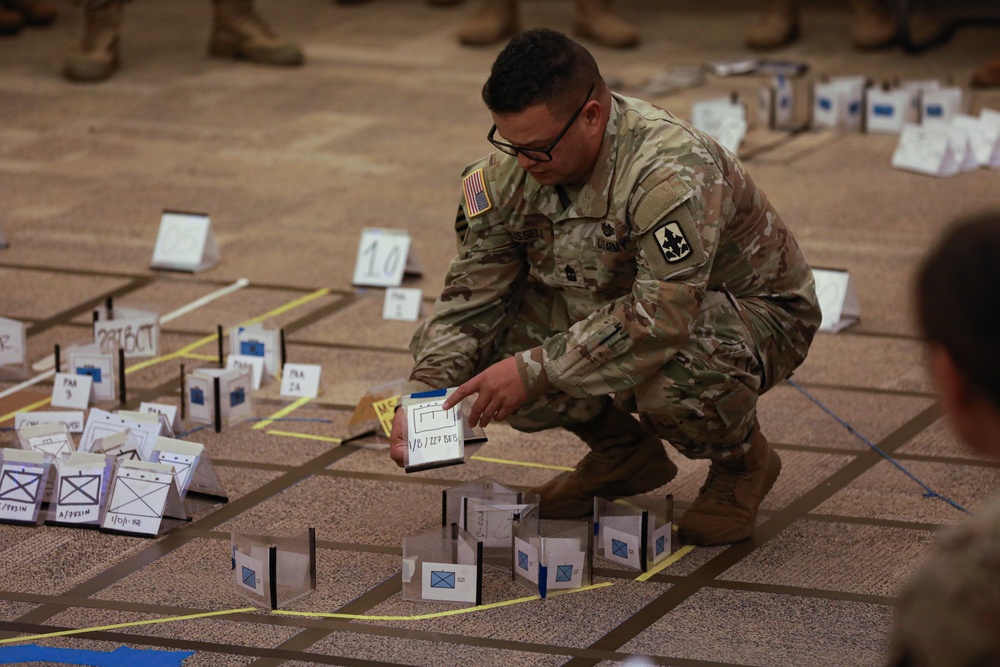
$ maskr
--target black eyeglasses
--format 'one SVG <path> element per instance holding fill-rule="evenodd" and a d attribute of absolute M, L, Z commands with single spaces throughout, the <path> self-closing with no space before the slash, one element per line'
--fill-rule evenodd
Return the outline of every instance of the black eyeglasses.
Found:
<path fill-rule="evenodd" d="M 533 161 L 542 162 L 552 161 L 551 152 L 571 127 L 588 102 L 595 88 L 595 84 L 591 84 L 585 100 L 572 116 L 562 130 L 547 147 L 541 148 L 518 146 L 494 139 L 497 128 L 494 123 L 487 136 L 488 141 L 494 146 L 506 154 L 516 156 L 520 154 Z"/>

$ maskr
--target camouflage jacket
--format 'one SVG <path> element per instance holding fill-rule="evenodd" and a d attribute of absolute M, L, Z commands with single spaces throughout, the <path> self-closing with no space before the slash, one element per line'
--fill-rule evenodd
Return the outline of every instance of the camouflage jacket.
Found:
<path fill-rule="evenodd" d="M 605 136 L 590 180 L 582 186 L 542 186 L 518 166 L 516 158 L 497 151 L 465 168 L 464 193 L 455 224 L 458 249 L 432 316 L 417 330 L 411 343 L 415 363 L 407 390 L 460 385 L 483 367 L 515 311 L 526 285 L 555 295 L 549 328 L 554 333 L 540 345 L 516 356 L 529 397 L 555 388 L 574 396 L 593 396 L 626 390 L 642 382 L 670 361 L 689 336 L 707 290 L 727 291 L 738 300 L 753 328 L 758 349 L 792 350 L 801 362 L 820 320 L 812 275 L 790 231 L 738 161 L 715 141 L 663 110 L 641 101 L 614 94 Z M 485 186 L 475 202 L 477 173 Z"/>

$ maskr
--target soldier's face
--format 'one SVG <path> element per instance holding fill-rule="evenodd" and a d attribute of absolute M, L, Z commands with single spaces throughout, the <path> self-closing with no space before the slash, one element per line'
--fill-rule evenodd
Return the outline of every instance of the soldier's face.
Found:
<path fill-rule="evenodd" d="M 551 161 L 539 161 L 519 152 L 517 156 L 519 166 L 527 172 L 542 185 L 575 185 L 585 183 L 592 173 L 603 134 L 603 127 L 595 131 L 600 119 L 600 104 L 595 100 L 589 100 L 579 114 L 551 150 Z M 521 147 L 548 147 L 566 126 L 567 118 L 542 103 L 513 114 L 492 114 L 499 135 L 508 143 Z"/>

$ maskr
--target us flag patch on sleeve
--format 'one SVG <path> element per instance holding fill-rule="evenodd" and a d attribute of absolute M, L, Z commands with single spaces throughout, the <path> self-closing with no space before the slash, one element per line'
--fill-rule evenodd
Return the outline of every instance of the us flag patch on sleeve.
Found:
<path fill-rule="evenodd" d="M 483 176 L 484 170 L 480 169 L 470 174 L 463 179 L 463 186 L 466 205 L 466 211 L 469 218 L 474 217 L 488 210 L 492 207 L 488 194 L 486 190 Z"/>

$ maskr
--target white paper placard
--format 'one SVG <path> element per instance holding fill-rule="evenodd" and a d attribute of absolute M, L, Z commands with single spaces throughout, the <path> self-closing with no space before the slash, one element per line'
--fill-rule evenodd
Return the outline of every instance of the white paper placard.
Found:
<path fill-rule="evenodd" d="M 108 506 L 101 525 L 106 529 L 141 534 L 154 535 L 158 533 L 163 516 L 174 516 L 183 512 L 171 465 L 136 461 L 121 461 L 110 486 Z"/>
<path fill-rule="evenodd" d="M 577 588 L 581 586 L 583 570 L 586 554 L 582 551 L 563 551 L 546 553 L 547 586 L 549 590 L 556 589 Z"/>
<path fill-rule="evenodd" d="M 476 602 L 478 569 L 475 565 L 469 565 L 446 563 L 424 562 L 422 566 L 422 598 L 428 600 L 437 600 L 459 602 Z"/>
<path fill-rule="evenodd" d="M 276 330 L 266 329 L 259 325 L 245 327 L 236 327 L 230 331 L 230 348 L 231 354 L 259 357 L 264 360 L 264 374 L 276 377 L 280 369 L 281 354 L 280 349 L 280 332 Z"/>
<path fill-rule="evenodd" d="M 123 316 L 123 313 L 116 311 L 114 320 L 98 320 L 93 323 L 95 343 L 102 352 L 109 353 L 115 351 L 115 345 L 123 349 L 126 358 L 149 358 L 159 356 L 159 319 L 156 314 L 142 311 L 129 311 L 130 316 Z"/>
<path fill-rule="evenodd" d="M 210 424 L 214 423 L 214 383 L 210 377 L 191 374 L 186 377 L 187 409 L 188 419 L 197 423 Z"/>
<path fill-rule="evenodd" d="M 897 147 L 892 157 L 891 163 L 894 168 L 935 176 L 944 177 L 955 175 L 959 172 L 959 167 L 951 147 L 951 140 L 947 133 L 933 126 L 925 127 L 907 123 L 903 128 Z"/>
<path fill-rule="evenodd" d="M 139 412 L 151 414 L 161 415 L 165 417 L 172 431 L 176 432 L 180 430 L 179 406 L 146 402 L 140 404 Z"/>
<path fill-rule="evenodd" d="M 161 436 L 156 439 L 155 446 L 151 458 L 155 462 L 167 464 L 173 468 L 178 490 L 183 497 L 187 492 L 195 471 L 204 452 L 204 445 Z"/>
<path fill-rule="evenodd" d="M 249 590 L 260 596 L 264 595 L 263 583 L 264 565 L 263 561 L 251 557 L 251 556 L 239 551 L 234 551 L 235 571 L 235 580 L 236 586 Z"/>
<path fill-rule="evenodd" d="M 106 354 L 99 352 L 95 346 L 89 346 L 88 350 L 74 349 L 69 350 L 69 371 L 78 375 L 89 375 L 93 380 L 91 391 L 91 398 L 95 401 L 114 401 L 117 397 L 116 361 L 113 354 Z"/>
<path fill-rule="evenodd" d="M 284 367 L 280 390 L 280 395 L 284 397 L 302 397 L 317 398 L 319 391 L 321 371 L 322 367 L 318 365 L 286 363 Z"/>
<path fill-rule="evenodd" d="M 953 125 L 964 130 L 969 138 L 970 145 L 976 157 L 977 161 L 981 167 L 996 168 L 1000 167 L 1000 127 L 994 127 L 982 121 L 982 117 L 976 117 L 963 114 L 955 114 L 951 121 Z"/>
<path fill-rule="evenodd" d="M 388 320 L 415 321 L 420 317 L 422 290 L 415 288 L 402 288 L 395 287 L 386 289 L 382 318 Z"/>
<path fill-rule="evenodd" d="M 903 125 L 908 122 L 915 123 L 917 119 L 914 107 L 914 92 L 898 89 L 886 91 L 876 87 L 870 87 L 867 92 L 866 116 L 865 125 L 867 131 L 874 133 L 892 133 L 897 134 L 902 131 Z"/>
<path fill-rule="evenodd" d="M 84 410 L 89 405 L 93 379 L 90 375 L 80 375 L 68 373 L 55 373 L 51 403 L 52 407 Z"/>
<path fill-rule="evenodd" d="M 652 561 L 653 565 L 671 554 L 672 544 L 672 523 L 668 522 L 659 528 L 653 531 L 651 538 L 650 536 L 653 556 Z"/>
<path fill-rule="evenodd" d="M 526 504 L 492 504 L 470 500 L 467 513 L 464 517 L 464 528 L 476 539 L 483 542 L 485 547 L 509 547 L 512 533 L 513 515 L 522 513 L 530 506 Z"/>
<path fill-rule="evenodd" d="M 838 332 L 859 321 L 860 317 L 860 306 L 848 272 L 842 270 L 814 268 L 813 273 L 817 296 L 822 314 L 822 321 L 819 330 L 834 333 Z"/>
<path fill-rule="evenodd" d="M 45 492 L 46 484 L 45 479 L 48 466 L 45 454 L 24 450 L 4 449 L 0 469 L 0 520 L 31 522 L 37 521 L 37 512 Z"/>
<path fill-rule="evenodd" d="M 943 133 L 948 136 L 952 153 L 959 170 L 963 172 L 977 170 L 980 165 L 971 145 L 969 134 L 965 128 L 945 121 L 925 120 L 923 126 L 932 128 Z"/>
<path fill-rule="evenodd" d="M 47 412 L 16 412 L 15 417 L 15 429 L 20 430 L 24 428 L 46 424 L 63 424 L 73 433 L 82 433 L 84 426 L 84 411 L 78 411 L 58 412 L 51 411 Z"/>
<path fill-rule="evenodd" d="M 921 111 L 921 119 L 925 122 L 930 120 L 950 122 L 954 116 L 962 111 L 963 103 L 963 92 L 961 88 L 955 87 L 924 91 L 921 95 L 920 103 Z"/>
<path fill-rule="evenodd" d="M 363 286 L 395 287 L 401 284 L 411 241 L 409 234 L 403 231 L 372 228 L 364 228 L 362 233 L 358 248 L 357 262 L 351 284 Z"/>
<path fill-rule="evenodd" d="M 513 566 L 516 573 L 537 585 L 539 582 L 539 559 L 538 550 L 536 546 L 520 538 L 514 538 L 513 558 L 514 558 Z"/>
<path fill-rule="evenodd" d="M 29 448 L 33 451 L 51 455 L 56 459 L 66 458 L 75 452 L 76 446 L 71 436 L 61 424 L 47 424 L 34 427 L 28 427 L 19 431 L 19 435 L 23 436 Z"/>
<path fill-rule="evenodd" d="M 149 460 L 157 438 L 160 434 L 160 425 L 158 421 L 154 423 L 147 423 L 125 418 L 97 408 L 91 408 L 79 445 L 79 451 L 90 452 L 96 441 L 128 430 L 135 441 L 139 456 L 143 460 Z"/>
<path fill-rule="evenodd" d="M 833 77 L 828 81 L 815 84 L 813 94 L 814 98 L 813 111 L 813 127 L 835 128 L 850 131 L 859 131 L 862 123 L 862 102 L 866 81 L 864 77 L 855 76 Z"/>
<path fill-rule="evenodd" d="M 15 365 L 22 365 L 26 363 L 26 328 L 24 323 L 16 320 L 0 317 L 0 366 Z"/>
<path fill-rule="evenodd" d="M 55 521 L 63 523 L 97 523 L 100 518 L 100 511 L 106 492 L 106 483 L 105 476 L 108 468 L 105 457 L 98 454 L 74 453 L 59 466 L 54 497 L 55 507 L 52 517 Z"/>
<path fill-rule="evenodd" d="M 253 389 L 257 391 L 260 387 L 264 372 L 264 357 L 231 354 L 227 358 L 227 370 L 238 370 L 250 374 Z"/>
<path fill-rule="evenodd" d="M 695 102 L 692 106 L 692 125 L 713 137 L 721 144 L 735 154 L 743 140 L 747 129 L 746 112 L 742 103 L 734 103 L 728 98 Z"/>
<path fill-rule="evenodd" d="M 250 417 L 252 412 L 251 394 L 252 388 L 252 380 L 249 373 L 240 369 L 235 369 L 221 376 L 220 383 L 221 415 L 228 425 L 241 421 Z"/>
<path fill-rule="evenodd" d="M 459 406 L 455 406 L 448 410 L 441 409 L 447 397 L 442 397 L 406 406 L 408 453 L 406 468 L 412 468 L 462 458 L 462 439 L 463 429 L 458 416 Z"/>
<path fill-rule="evenodd" d="M 603 542 L 604 558 L 616 562 L 626 564 L 637 569 L 641 569 L 639 549 L 640 549 L 639 540 L 637 536 L 606 525 L 601 525 L 601 533 Z"/>
<path fill-rule="evenodd" d="M 219 260 L 219 253 L 212 230 L 209 216 L 204 214 L 167 211 L 163 211 L 151 264 L 152 268 L 197 272 L 214 266 Z"/>

